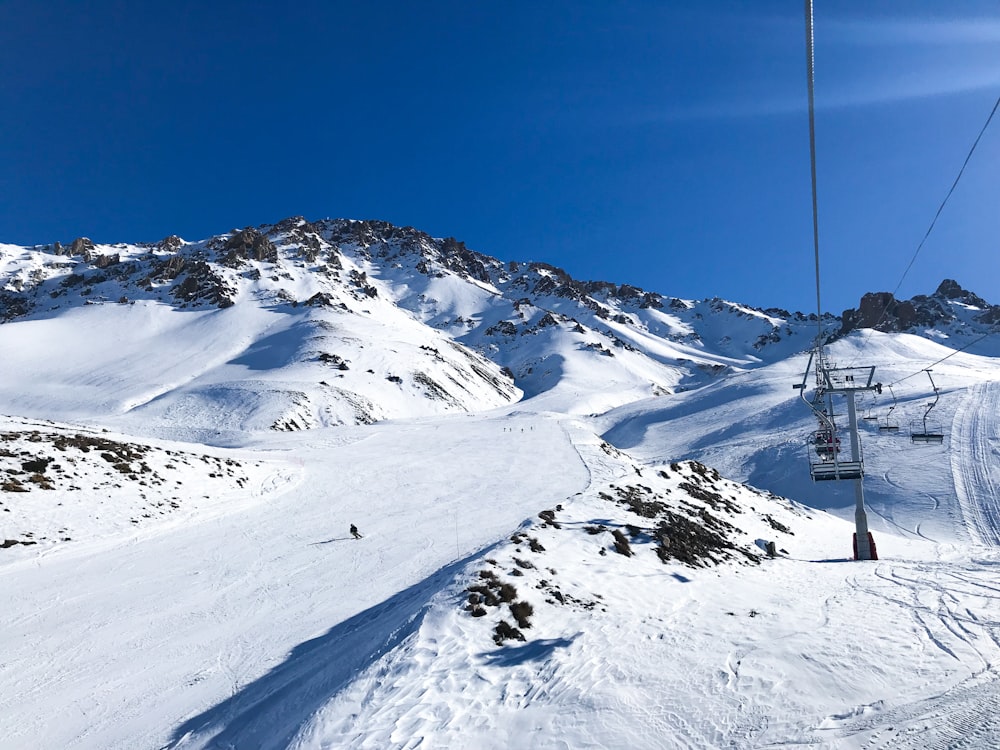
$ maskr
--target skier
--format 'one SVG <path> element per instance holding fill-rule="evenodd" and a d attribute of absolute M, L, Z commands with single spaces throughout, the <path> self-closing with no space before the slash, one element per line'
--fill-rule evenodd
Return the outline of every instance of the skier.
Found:
<path fill-rule="evenodd" d="M 356 525 L 352 524 L 350 526 L 350 532 L 355 539 L 359 539 L 363 537 L 362 536 L 357 529 Z"/>

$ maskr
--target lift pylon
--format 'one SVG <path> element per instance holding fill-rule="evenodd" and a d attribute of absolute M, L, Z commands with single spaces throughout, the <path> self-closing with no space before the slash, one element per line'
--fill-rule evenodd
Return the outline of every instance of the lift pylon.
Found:
<path fill-rule="evenodd" d="M 826 361 L 821 347 L 811 355 L 802 383 L 794 385 L 800 392 L 800 396 L 810 407 L 819 420 L 819 429 L 811 435 L 810 474 L 813 481 L 854 480 L 856 503 L 856 532 L 854 542 L 855 560 L 877 560 L 874 542 L 868 529 L 863 490 L 864 468 L 858 426 L 856 399 L 858 393 L 875 392 L 881 394 L 882 383 L 874 383 L 874 366 L 837 368 Z M 842 444 L 834 416 L 834 398 L 842 398 L 846 401 L 848 421 L 846 435 L 848 444 Z M 814 357 L 816 362 L 816 390 L 811 403 L 805 398 L 806 382 Z"/>

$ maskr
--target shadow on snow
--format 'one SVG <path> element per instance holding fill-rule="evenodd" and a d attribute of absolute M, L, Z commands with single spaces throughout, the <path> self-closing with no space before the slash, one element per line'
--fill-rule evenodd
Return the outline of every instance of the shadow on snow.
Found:
<path fill-rule="evenodd" d="M 283 662 L 224 701 L 185 721 L 175 729 L 165 748 L 212 747 L 249 749 L 286 746 L 300 728 L 358 674 L 418 630 L 429 607 L 431 597 L 450 583 L 463 567 L 483 554 L 481 550 L 466 558 L 449 564 L 413 586 L 331 628 L 327 633 L 297 645 Z"/>
<path fill-rule="evenodd" d="M 523 646 L 511 647 L 505 647 L 498 651 L 479 654 L 486 664 L 502 667 L 510 667 L 532 662 L 537 662 L 550 658 L 557 648 L 567 648 L 575 640 L 576 635 L 570 638 L 545 639 L 531 642 Z"/>

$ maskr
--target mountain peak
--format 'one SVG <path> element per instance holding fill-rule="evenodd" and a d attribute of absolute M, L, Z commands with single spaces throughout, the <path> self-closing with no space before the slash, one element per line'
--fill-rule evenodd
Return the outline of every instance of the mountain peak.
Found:
<path fill-rule="evenodd" d="M 938 287 L 933 296 L 940 297 L 950 300 L 956 300 L 972 306 L 981 308 L 985 310 L 991 306 L 988 303 L 976 294 L 966 290 L 956 281 L 952 279 L 944 279 Z"/>

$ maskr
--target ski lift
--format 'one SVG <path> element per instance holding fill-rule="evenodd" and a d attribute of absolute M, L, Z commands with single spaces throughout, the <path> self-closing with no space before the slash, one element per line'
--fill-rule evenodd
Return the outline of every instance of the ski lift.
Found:
<path fill-rule="evenodd" d="M 859 479 L 863 477 L 863 464 L 861 460 L 855 461 L 851 460 L 845 461 L 840 459 L 841 447 L 841 442 L 834 429 L 828 425 L 811 434 L 808 442 L 812 450 L 817 454 L 818 459 L 810 459 L 810 472 L 812 481 Z"/>
<path fill-rule="evenodd" d="M 830 368 L 822 365 L 822 350 L 811 353 L 802 382 L 794 386 L 799 392 L 800 398 L 811 408 L 819 423 L 819 428 L 809 434 L 807 439 L 810 474 L 813 481 L 836 480 L 860 480 L 864 474 L 860 446 L 852 441 L 849 460 L 841 460 L 841 442 L 838 436 L 832 398 L 832 393 L 848 393 L 852 399 L 855 391 L 872 390 L 882 386 L 870 386 L 874 368 Z M 817 374 L 818 387 L 811 401 L 805 398 L 806 381 L 815 355 L 818 359 Z M 852 437 L 857 425 L 852 423 Z M 860 379 L 854 380 L 860 374 Z"/>
<path fill-rule="evenodd" d="M 897 405 L 897 400 L 892 389 L 890 384 L 888 387 L 892 396 L 893 402 L 886 414 L 884 421 L 879 420 L 878 427 L 879 432 L 898 432 L 899 428 L 898 423 L 890 420 L 893 411 Z"/>
<path fill-rule="evenodd" d="M 934 401 L 928 404 L 925 411 L 921 422 L 911 422 L 911 443 L 927 443 L 939 444 L 943 442 L 944 436 L 940 426 L 932 423 L 928 423 L 927 418 L 930 413 L 937 404 L 939 399 L 939 391 L 931 376 L 931 370 L 925 370 L 930 380 L 935 397 Z"/>
<path fill-rule="evenodd" d="M 870 422 L 877 421 L 878 417 L 874 412 L 874 404 L 873 404 L 866 407 L 862 419 Z"/>

